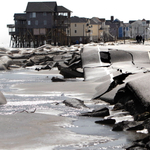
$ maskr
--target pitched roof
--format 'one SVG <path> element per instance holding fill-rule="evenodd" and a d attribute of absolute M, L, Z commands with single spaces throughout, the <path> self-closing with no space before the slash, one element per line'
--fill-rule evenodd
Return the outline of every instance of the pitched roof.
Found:
<path fill-rule="evenodd" d="M 120 20 L 116 18 L 114 21 L 115 22 L 120 22 Z"/>
<path fill-rule="evenodd" d="M 57 12 L 72 12 L 66 8 L 62 6 L 57 6 Z"/>
<path fill-rule="evenodd" d="M 90 20 L 90 24 L 97 24 L 97 22 L 95 20 L 91 19 Z"/>
<path fill-rule="evenodd" d="M 71 24 L 72 23 L 86 23 L 88 19 L 86 18 L 80 18 L 76 16 L 72 17 L 70 19 Z"/>
<path fill-rule="evenodd" d="M 130 20 L 129 23 L 131 24 L 137 20 Z"/>
<path fill-rule="evenodd" d="M 57 3 L 55 2 L 28 2 L 28 4 L 26 8 L 26 12 L 55 12 L 57 7 Z"/>
<path fill-rule="evenodd" d="M 26 20 L 26 14 L 24 13 L 17 13 L 15 14 L 14 15 L 14 19 L 17 20 Z"/>
<path fill-rule="evenodd" d="M 92 17 L 94 18 L 90 19 L 90 23 L 93 24 L 100 24 L 98 25 L 102 24 L 102 23 L 98 17 Z"/>
<path fill-rule="evenodd" d="M 72 12 L 66 8 L 62 6 L 57 6 L 57 3 L 55 2 L 28 2 L 27 9 L 26 7 L 26 12 Z"/>

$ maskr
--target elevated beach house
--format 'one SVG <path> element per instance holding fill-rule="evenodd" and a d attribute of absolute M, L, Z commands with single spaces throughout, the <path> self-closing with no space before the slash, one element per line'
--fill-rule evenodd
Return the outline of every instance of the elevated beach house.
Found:
<path fill-rule="evenodd" d="M 68 9 L 62 6 L 57 6 L 57 2 L 28 2 L 25 12 L 26 13 L 18 13 L 14 14 L 14 19 L 15 23 L 13 24 L 8 24 L 7 26 L 9 29 L 9 33 L 11 37 L 10 44 L 11 47 L 37 47 L 47 43 L 57 45 L 55 44 L 64 45 L 68 45 L 70 41 L 68 34 L 67 36 L 67 31 L 70 26 L 70 19 L 71 11 Z"/>

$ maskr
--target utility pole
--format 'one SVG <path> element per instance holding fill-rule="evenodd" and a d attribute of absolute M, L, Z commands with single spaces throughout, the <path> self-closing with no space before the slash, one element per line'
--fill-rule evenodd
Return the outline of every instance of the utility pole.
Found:
<path fill-rule="evenodd" d="M 124 45 L 125 43 L 125 34 L 126 26 L 124 24 Z"/>

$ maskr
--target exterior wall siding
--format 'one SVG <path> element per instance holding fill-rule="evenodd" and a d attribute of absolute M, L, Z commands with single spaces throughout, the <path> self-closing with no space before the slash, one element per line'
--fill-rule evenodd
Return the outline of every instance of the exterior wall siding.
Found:
<path fill-rule="evenodd" d="M 123 27 L 119 27 L 118 31 L 119 33 L 118 37 L 119 35 L 119 39 L 120 38 L 124 37 L 123 32 Z"/>
<path fill-rule="evenodd" d="M 71 23 L 71 36 L 85 36 L 86 34 L 86 23 Z"/>
<path fill-rule="evenodd" d="M 27 13 L 27 28 L 44 28 L 42 27 L 48 28 L 52 28 L 54 25 L 53 17 L 52 13 L 46 13 L 46 16 L 44 16 L 44 13 L 36 13 L 36 17 L 35 18 L 31 17 L 31 14 L 29 13 Z M 28 23 L 30 20 L 30 24 Z"/>

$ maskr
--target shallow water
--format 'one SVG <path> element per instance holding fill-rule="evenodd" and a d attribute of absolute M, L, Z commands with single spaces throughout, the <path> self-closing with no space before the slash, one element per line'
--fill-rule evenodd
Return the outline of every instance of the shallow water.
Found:
<path fill-rule="evenodd" d="M 53 149 L 60 150 L 73 150 L 77 149 L 84 150 L 98 150 L 96 149 L 102 150 L 106 149 L 111 150 L 115 150 L 113 149 L 121 150 L 125 148 L 123 148 L 126 144 L 130 144 L 132 140 L 138 138 L 144 134 L 130 133 L 132 132 L 115 132 L 111 131 L 112 127 L 107 125 L 105 125 L 95 124 L 94 122 L 103 118 L 83 117 L 79 117 L 78 114 L 85 111 L 89 111 L 89 109 L 85 108 L 81 109 L 77 109 L 65 106 L 65 105 L 61 102 L 67 98 L 67 97 L 60 93 L 57 94 L 55 93 L 47 95 L 31 95 L 23 94 L 18 95 L 13 93 L 14 90 L 16 94 L 19 89 L 12 89 L 12 87 L 16 84 L 28 83 L 43 82 L 47 83 L 47 82 L 51 83 L 51 77 L 55 75 L 45 74 L 35 74 L 32 69 L 20 69 L 18 70 L 9 71 L 5 72 L 1 72 L 0 77 L 0 91 L 3 93 L 7 100 L 7 104 L 5 105 L 1 105 L 0 108 L 0 114 L 11 114 L 24 111 L 25 110 L 30 112 L 35 110 L 35 109 L 39 111 L 41 110 L 45 110 L 52 109 L 63 112 L 61 115 L 64 116 L 70 117 L 74 120 L 71 126 L 67 126 L 63 127 L 78 134 L 87 135 L 92 135 L 101 137 L 105 137 L 101 140 L 97 142 L 84 145 L 80 146 L 78 145 L 63 147 L 63 146 L 55 148 Z M 97 105 L 87 102 L 87 105 L 91 108 L 101 108 L 107 105 L 109 108 L 108 104 L 104 103 L 103 102 Z"/>

